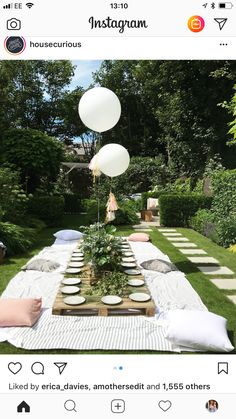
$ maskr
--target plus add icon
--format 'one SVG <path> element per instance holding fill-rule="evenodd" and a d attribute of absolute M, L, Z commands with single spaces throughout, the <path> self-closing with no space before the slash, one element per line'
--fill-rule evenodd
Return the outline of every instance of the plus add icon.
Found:
<path fill-rule="evenodd" d="M 113 401 L 112 399 L 111 406 L 111 411 L 114 413 L 124 413 L 125 411 L 125 401 L 121 399 L 114 399 Z"/>

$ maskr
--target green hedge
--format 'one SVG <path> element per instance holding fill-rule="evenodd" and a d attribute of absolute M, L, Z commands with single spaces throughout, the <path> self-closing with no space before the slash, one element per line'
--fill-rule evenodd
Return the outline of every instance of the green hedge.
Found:
<path fill-rule="evenodd" d="M 204 208 L 210 208 L 212 200 L 212 198 L 199 194 L 191 193 L 193 194 L 162 194 L 159 199 L 160 217 L 160 221 L 161 225 L 167 226 L 180 227 L 189 227 L 189 223 L 190 219 L 199 209 Z"/>
<path fill-rule="evenodd" d="M 212 180 L 213 192 L 214 192 L 212 206 L 212 210 L 217 218 L 220 219 L 227 217 L 231 214 L 234 214 L 236 210 L 236 169 L 234 170 L 227 170 L 216 172 L 213 176 Z"/>
<path fill-rule="evenodd" d="M 30 199 L 28 208 L 30 215 L 35 216 L 45 222 L 47 226 L 59 226 L 61 221 L 62 216 L 64 215 L 64 211 L 65 203 L 63 196 L 35 196 Z"/>
<path fill-rule="evenodd" d="M 81 212 L 82 208 L 81 199 L 80 195 L 76 194 L 71 194 L 67 193 L 69 194 L 64 194 L 65 206 L 65 213 L 74 214 Z"/>

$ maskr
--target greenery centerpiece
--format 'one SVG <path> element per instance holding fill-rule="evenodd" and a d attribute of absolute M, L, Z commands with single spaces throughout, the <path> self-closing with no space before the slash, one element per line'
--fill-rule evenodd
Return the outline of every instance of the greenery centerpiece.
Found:
<path fill-rule="evenodd" d="M 122 239 L 114 236 L 116 229 L 114 226 L 96 223 L 87 227 L 83 227 L 84 239 L 81 245 L 81 250 L 84 252 L 86 261 L 91 263 L 92 269 L 96 275 L 98 275 L 105 271 L 116 271 L 120 269 L 120 265 L 122 258 L 122 252 L 121 247 Z"/>

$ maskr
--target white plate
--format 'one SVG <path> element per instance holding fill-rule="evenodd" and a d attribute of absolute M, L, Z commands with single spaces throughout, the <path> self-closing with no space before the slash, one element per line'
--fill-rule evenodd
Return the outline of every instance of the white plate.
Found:
<path fill-rule="evenodd" d="M 84 257 L 76 256 L 71 256 L 71 261 L 74 262 L 79 262 L 84 261 Z"/>
<path fill-rule="evenodd" d="M 68 266 L 71 268 L 80 268 L 84 266 L 84 262 L 75 262 L 71 261 L 73 262 L 69 262 Z"/>
<path fill-rule="evenodd" d="M 80 288 L 76 286 L 65 286 L 61 288 L 61 292 L 64 294 L 75 294 L 80 291 Z"/>
<path fill-rule="evenodd" d="M 129 295 L 129 297 L 132 301 L 141 302 L 145 302 L 150 300 L 151 298 L 151 296 L 145 293 L 133 293 Z"/>
<path fill-rule="evenodd" d="M 122 262 L 135 262 L 135 258 L 133 257 L 123 257 L 122 260 Z"/>
<path fill-rule="evenodd" d="M 81 283 L 81 279 L 79 278 L 64 278 L 61 283 L 64 285 L 77 285 Z"/>
<path fill-rule="evenodd" d="M 130 268 L 135 268 L 137 266 L 135 262 L 121 262 L 121 266 L 123 267 Z"/>
<path fill-rule="evenodd" d="M 68 305 L 78 305 L 82 304 L 87 300 L 83 297 L 79 296 L 70 296 L 72 297 L 67 297 L 63 299 L 64 303 Z"/>
<path fill-rule="evenodd" d="M 72 256 L 81 257 L 85 256 L 84 255 L 83 253 L 78 251 L 74 251 L 72 254 Z"/>
<path fill-rule="evenodd" d="M 81 271 L 81 269 L 73 268 L 68 268 L 67 270 L 66 268 L 66 273 L 75 274 L 82 272 Z"/>
<path fill-rule="evenodd" d="M 128 279 L 128 284 L 131 286 L 138 287 L 144 285 L 145 281 L 144 283 L 144 280 L 138 279 L 130 279 L 129 281 Z"/>
<path fill-rule="evenodd" d="M 129 257 L 134 256 L 134 253 L 130 251 L 125 251 L 123 252 L 122 252 L 125 257 Z"/>
<path fill-rule="evenodd" d="M 126 273 L 128 275 L 140 275 L 141 273 L 141 271 L 137 269 L 128 269 L 123 272 Z"/>
<path fill-rule="evenodd" d="M 122 302 L 122 298 L 118 296 L 114 295 L 108 295 L 110 296 L 105 296 L 101 298 L 101 301 L 105 304 L 110 305 L 114 305 L 118 304 Z"/>

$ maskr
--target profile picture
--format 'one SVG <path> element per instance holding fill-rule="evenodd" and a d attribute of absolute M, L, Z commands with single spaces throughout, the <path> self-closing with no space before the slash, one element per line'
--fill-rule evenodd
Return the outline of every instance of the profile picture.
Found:
<path fill-rule="evenodd" d="M 219 406 L 218 407 L 218 402 L 215 400 L 212 399 L 210 400 L 206 403 L 206 409 L 210 412 L 215 412 L 217 411 Z"/>

